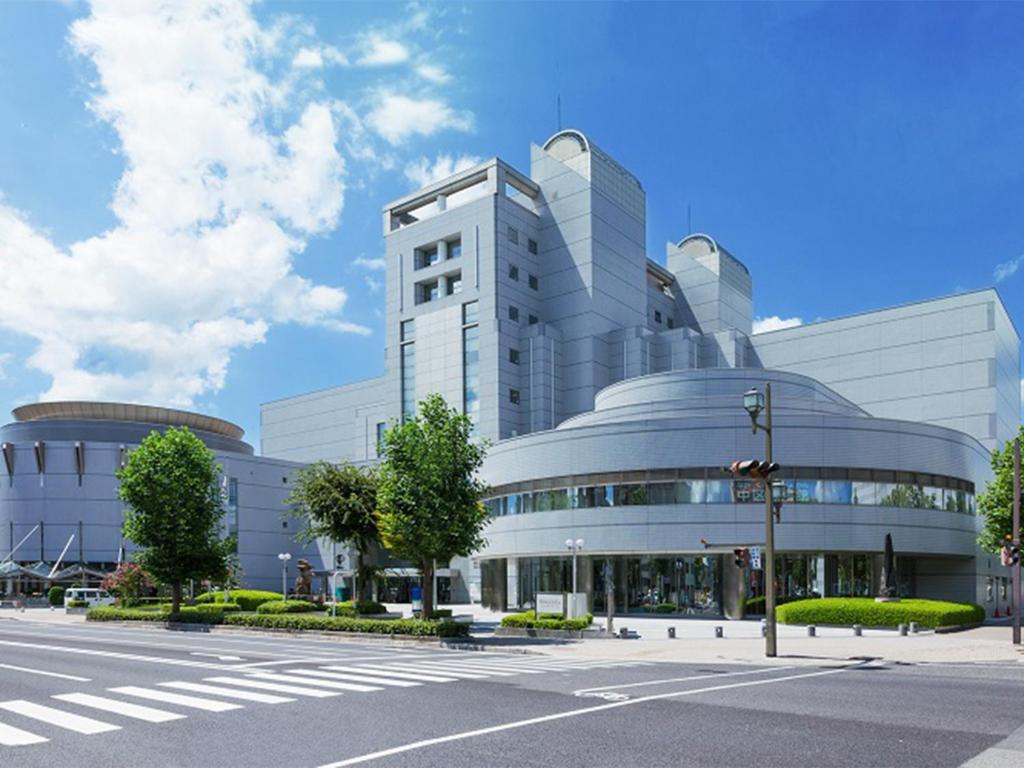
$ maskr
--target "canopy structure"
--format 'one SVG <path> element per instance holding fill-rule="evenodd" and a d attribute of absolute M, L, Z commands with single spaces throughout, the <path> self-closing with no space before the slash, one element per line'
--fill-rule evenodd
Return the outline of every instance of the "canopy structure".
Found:
<path fill-rule="evenodd" d="M 0 578 L 26 578 L 37 579 L 52 582 L 60 582 L 84 579 L 98 580 L 107 577 L 107 573 L 78 564 L 71 565 L 52 574 L 53 566 L 45 562 L 41 561 L 31 565 L 20 564 L 13 561 L 6 561 L 0 564 Z"/>

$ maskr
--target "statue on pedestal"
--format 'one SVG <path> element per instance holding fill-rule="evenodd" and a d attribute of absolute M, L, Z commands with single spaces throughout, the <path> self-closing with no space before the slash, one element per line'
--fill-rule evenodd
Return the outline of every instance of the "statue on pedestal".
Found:
<path fill-rule="evenodd" d="M 311 575 L 312 568 L 309 562 L 304 559 L 299 559 L 296 564 L 298 571 L 298 575 L 295 580 L 294 589 L 294 594 L 299 597 L 307 597 L 311 596 L 311 584 L 312 580 Z"/>

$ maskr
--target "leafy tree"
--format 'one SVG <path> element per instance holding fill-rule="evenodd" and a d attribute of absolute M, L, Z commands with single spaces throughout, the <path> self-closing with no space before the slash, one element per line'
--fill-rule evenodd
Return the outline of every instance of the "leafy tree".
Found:
<path fill-rule="evenodd" d="M 377 477 L 373 468 L 359 468 L 349 463 L 338 465 L 319 460 L 297 473 L 292 490 L 285 503 L 291 505 L 292 513 L 305 521 L 305 527 L 295 536 L 298 541 L 307 543 L 321 538 L 336 542 L 351 542 L 358 551 L 357 575 L 363 595 L 368 598 L 371 581 L 378 569 L 365 562 L 365 556 L 379 545 L 380 539 L 376 515 Z"/>
<path fill-rule="evenodd" d="M 476 477 L 484 458 L 486 447 L 470 441 L 471 423 L 468 417 L 449 407 L 440 395 L 434 393 L 420 403 L 418 415 L 402 424 L 396 424 L 386 431 L 383 440 L 383 461 L 378 475 L 377 516 L 382 543 L 400 556 L 420 564 L 423 583 L 423 617 L 430 618 L 432 612 L 434 560 L 446 561 L 457 556 L 465 556 L 484 545 L 482 531 L 489 518 L 480 499 L 486 488 Z"/>
<path fill-rule="evenodd" d="M 138 563 L 126 562 L 120 564 L 115 571 L 104 579 L 101 586 L 108 591 L 116 595 L 119 603 L 123 607 L 127 607 L 131 602 L 139 597 L 142 590 L 152 586 L 151 576 Z"/>
<path fill-rule="evenodd" d="M 138 447 L 130 452 L 125 466 L 117 470 L 116 475 L 120 482 L 119 498 L 128 505 L 122 533 L 142 549 L 136 553 L 136 561 L 158 580 L 172 587 L 172 614 L 177 614 L 181 603 L 183 582 L 192 579 L 224 579 L 231 561 L 233 541 L 220 539 L 223 510 L 219 479 L 221 468 L 215 462 L 215 453 L 187 428 L 170 428 L 165 433 L 151 432 Z"/>
<path fill-rule="evenodd" d="M 994 479 L 986 482 L 985 489 L 977 497 L 977 507 L 979 512 L 985 519 L 983 530 L 978 539 L 979 545 L 988 552 L 997 552 L 1006 542 L 1006 536 L 1012 533 L 1013 479 L 1013 441 L 1008 439 L 1001 450 L 992 451 L 991 463 Z M 1019 428 L 1018 435 L 1024 445 L 1024 424 Z"/>

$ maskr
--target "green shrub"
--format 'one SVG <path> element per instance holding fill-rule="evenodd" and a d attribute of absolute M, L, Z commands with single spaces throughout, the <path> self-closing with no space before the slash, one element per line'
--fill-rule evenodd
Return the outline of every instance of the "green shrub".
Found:
<path fill-rule="evenodd" d="M 387 609 L 383 604 L 372 601 L 362 601 L 354 602 L 352 600 L 336 603 L 334 607 L 336 616 L 353 618 L 363 615 L 375 615 L 387 613 Z M 325 607 L 326 612 L 331 613 L 332 609 L 332 605 L 328 603 Z"/>
<path fill-rule="evenodd" d="M 66 607 L 73 608 L 79 608 L 88 607 L 89 604 L 87 600 L 75 599 L 77 600 L 71 600 L 67 602 Z"/>
<path fill-rule="evenodd" d="M 48 599 L 49 605 L 54 607 L 63 606 L 64 602 L 65 588 L 58 586 L 52 586 L 48 592 Z"/>
<path fill-rule="evenodd" d="M 557 614 L 542 614 L 536 619 L 533 611 L 527 611 L 522 613 L 506 616 L 501 621 L 501 626 L 505 627 L 529 629 L 562 630 L 582 631 L 592 623 L 593 616 L 589 613 L 585 618 L 575 619 L 569 619 L 563 618 Z"/>
<path fill-rule="evenodd" d="M 453 614 L 452 609 L 435 609 L 432 613 L 432 618 L 438 619 L 451 618 Z"/>
<path fill-rule="evenodd" d="M 167 621 L 167 616 L 159 611 L 119 608 L 111 606 L 91 608 L 86 615 L 87 621 L 129 621 L 162 622 Z"/>
<path fill-rule="evenodd" d="M 653 612 L 658 613 L 675 613 L 679 608 L 673 603 L 659 603 L 653 607 Z"/>
<path fill-rule="evenodd" d="M 779 607 L 776 612 L 778 621 L 785 624 L 860 625 L 871 627 L 890 627 L 903 623 L 916 622 L 924 628 L 957 626 L 981 623 L 985 617 L 984 608 L 974 604 L 915 599 L 905 599 L 898 602 L 877 602 L 872 598 L 819 598 L 791 602 Z"/>
<path fill-rule="evenodd" d="M 244 611 L 256 611 L 259 605 L 271 601 L 280 601 L 284 599 L 280 593 L 258 590 L 229 590 L 230 602 L 239 604 Z M 223 590 L 199 594 L 195 599 L 196 604 L 217 603 L 225 603 Z"/>
<path fill-rule="evenodd" d="M 469 626 L 449 621 L 425 621 L 404 619 L 392 620 L 360 619 L 356 618 L 293 614 L 236 614 L 223 617 L 223 623 L 227 625 L 300 630 L 312 630 L 332 632 L 354 632 L 389 635 L 454 637 L 464 637 L 469 635 Z"/>
<path fill-rule="evenodd" d="M 271 601 L 260 604 L 255 611 L 260 614 L 273 614 L 302 613 L 320 610 L 321 606 L 313 602 L 302 600 L 283 600 L 281 601 Z"/>
<path fill-rule="evenodd" d="M 745 613 L 749 615 L 763 615 L 765 611 L 765 596 L 757 596 L 759 597 L 750 598 L 745 601 Z M 778 606 L 796 601 L 809 599 L 795 596 L 776 596 L 776 606 Z"/>

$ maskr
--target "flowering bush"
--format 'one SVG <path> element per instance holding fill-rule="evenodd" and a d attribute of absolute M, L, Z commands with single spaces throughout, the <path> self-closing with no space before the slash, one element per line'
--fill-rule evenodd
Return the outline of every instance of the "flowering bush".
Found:
<path fill-rule="evenodd" d="M 136 563 L 125 562 L 120 564 L 114 572 L 106 577 L 102 583 L 102 588 L 116 595 L 121 606 L 125 607 L 140 596 L 140 591 L 152 587 L 152 579 L 148 572 Z"/>

